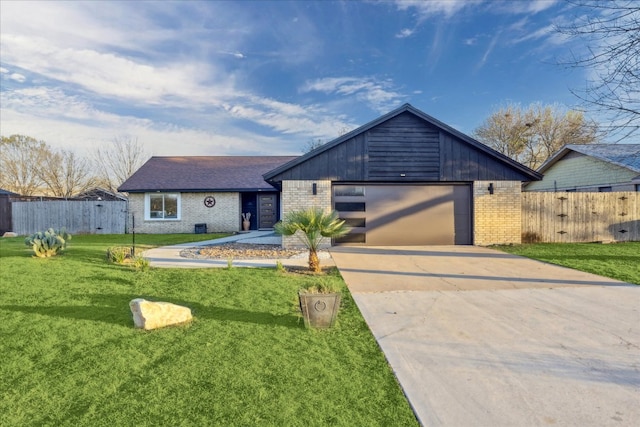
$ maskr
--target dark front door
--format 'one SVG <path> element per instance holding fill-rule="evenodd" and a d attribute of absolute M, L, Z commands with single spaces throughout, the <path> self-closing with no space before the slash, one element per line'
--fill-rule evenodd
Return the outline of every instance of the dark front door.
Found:
<path fill-rule="evenodd" d="M 259 194 L 258 198 L 259 202 L 259 218 L 258 223 L 260 229 L 273 228 L 273 227 L 277 220 L 277 194 Z"/>

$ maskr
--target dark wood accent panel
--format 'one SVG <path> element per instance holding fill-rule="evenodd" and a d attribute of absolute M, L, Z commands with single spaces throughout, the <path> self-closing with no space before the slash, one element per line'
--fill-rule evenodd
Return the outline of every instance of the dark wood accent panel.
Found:
<path fill-rule="evenodd" d="M 524 172 L 520 171 L 501 155 L 477 143 L 468 141 L 410 112 L 403 112 L 313 156 L 273 177 L 272 181 L 326 179 L 334 181 L 371 182 L 469 182 L 479 180 L 506 180 L 525 181 L 531 179 Z"/>
<path fill-rule="evenodd" d="M 394 118 L 367 132 L 368 166 L 367 180 L 403 181 L 412 180 L 438 180 L 440 168 L 440 154 L 439 131 L 413 115 L 405 113 Z"/>
<path fill-rule="evenodd" d="M 497 180 L 511 180 L 520 181 L 527 178 L 523 175 L 505 164 L 500 162 L 492 156 L 448 134 L 443 132 L 440 138 L 440 181 L 456 181 Z"/>

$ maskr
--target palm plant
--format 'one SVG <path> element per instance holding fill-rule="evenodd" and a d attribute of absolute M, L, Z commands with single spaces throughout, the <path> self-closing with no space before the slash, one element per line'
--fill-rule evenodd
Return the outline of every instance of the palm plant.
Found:
<path fill-rule="evenodd" d="M 345 235 L 349 230 L 344 220 L 339 219 L 337 211 L 327 212 L 320 208 L 316 207 L 303 210 L 293 211 L 287 214 L 284 220 L 275 225 L 275 231 L 279 234 L 286 236 L 296 235 L 309 250 L 309 269 L 314 272 L 321 272 L 319 259 L 317 253 L 321 243 L 327 238 L 333 238 Z"/>

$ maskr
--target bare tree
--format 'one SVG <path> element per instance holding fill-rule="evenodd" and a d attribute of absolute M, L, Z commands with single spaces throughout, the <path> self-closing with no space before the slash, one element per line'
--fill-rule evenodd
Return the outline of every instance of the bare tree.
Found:
<path fill-rule="evenodd" d="M 474 137 L 487 145 L 532 169 L 537 169 L 547 159 L 565 144 L 590 144 L 598 141 L 598 126 L 592 121 L 587 120 L 582 113 L 573 111 L 564 112 L 560 107 L 553 105 L 532 104 L 527 109 L 523 109 L 519 106 L 511 104 L 491 114 L 473 133 Z"/>
<path fill-rule="evenodd" d="M 0 187 L 5 189 L 22 195 L 29 196 L 35 195 L 41 188 L 43 184 L 37 172 L 42 165 L 45 159 L 50 153 L 50 149 L 44 141 L 39 141 L 32 137 L 16 134 L 9 137 L 1 137 L 0 148 Z"/>
<path fill-rule="evenodd" d="M 119 136 L 114 138 L 110 145 L 103 147 L 99 147 L 95 150 L 93 158 L 100 185 L 109 191 L 116 192 L 118 187 L 136 171 L 150 157 L 145 148 L 135 137 L 123 136 Z"/>
<path fill-rule="evenodd" d="M 91 165 L 85 158 L 79 157 L 70 151 L 62 150 L 56 152 L 52 152 L 44 158 L 42 164 L 37 170 L 37 174 L 41 180 L 46 186 L 52 196 L 65 198 L 69 198 L 77 194 L 88 190 L 96 185 L 96 180 L 92 172 Z"/>
<path fill-rule="evenodd" d="M 307 153 L 312 151 L 318 148 L 326 143 L 327 142 L 319 138 L 315 139 L 314 138 L 310 138 L 305 145 L 304 150 L 303 148 L 304 153 Z"/>
<path fill-rule="evenodd" d="M 580 41 L 582 46 L 586 46 L 585 53 L 574 53 L 567 59 L 559 61 L 563 65 L 574 68 L 586 68 L 590 75 L 584 88 L 576 88 L 571 91 L 582 101 L 586 109 L 603 113 L 611 123 L 605 128 L 609 133 L 622 139 L 629 136 L 640 133 L 640 3 L 636 0 L 614 0 L 604 1 L 582 0 L 566 0 L 578 8 L 579 17 L 574 23 L 556 28 L 558 32 Z"/>

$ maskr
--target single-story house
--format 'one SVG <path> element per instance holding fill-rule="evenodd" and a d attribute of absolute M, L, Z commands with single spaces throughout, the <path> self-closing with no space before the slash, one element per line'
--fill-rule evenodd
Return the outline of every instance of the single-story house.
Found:
<path fill-rule="evenodd" d="M 205 229 L 209 231 L 241 231 L 242 213 L 251 213 L 250 230 L 272 228 L 279 218 L 279 191 L 262 178 L 263 174 L 295 158 L 294 156 L 190 156 L 186 157 L 153 157 L 149 160 L 118 188 L 118 192 L 129 192 L 129 209 L 135 219 L 135 231 L 141 233 L 194 233 L 196 224 L 206 224 Z"/>
<path fill-rule="evenodd" d="M 351 227 L 349 235 L 332 242 L 336 244 L 369 245 L 492 244 L 521 242 L 521 206 L 520 199 L 522 183 L 541 179 L 541 175 L 534 171 L 409 105 L 405 105 L 299 157 L 153 157 L 117 190 L 129 193 L 130 210 L 136 217 L 136 231 L 146 233 L 192 232 L 196 223 L 206 223 L 210 231 L 239 231 L 241 227 L 241 212 L 253 212 L 251 228 L 271 228 L 276 221 L 288 212 L 314 206 L 338 211 Z M 283 246 L 294 246 L 296 238 L 284 238 Z"/>
<path fill-rule="evenodd" d="M 566 145 L 547 160 L 538 170 L 545 177 L 540 181 L 532 182 L 526 185 L 525 191 L 605 192 L 618 191 L 640 191 L 640 144 L 622 144 Z"/>

